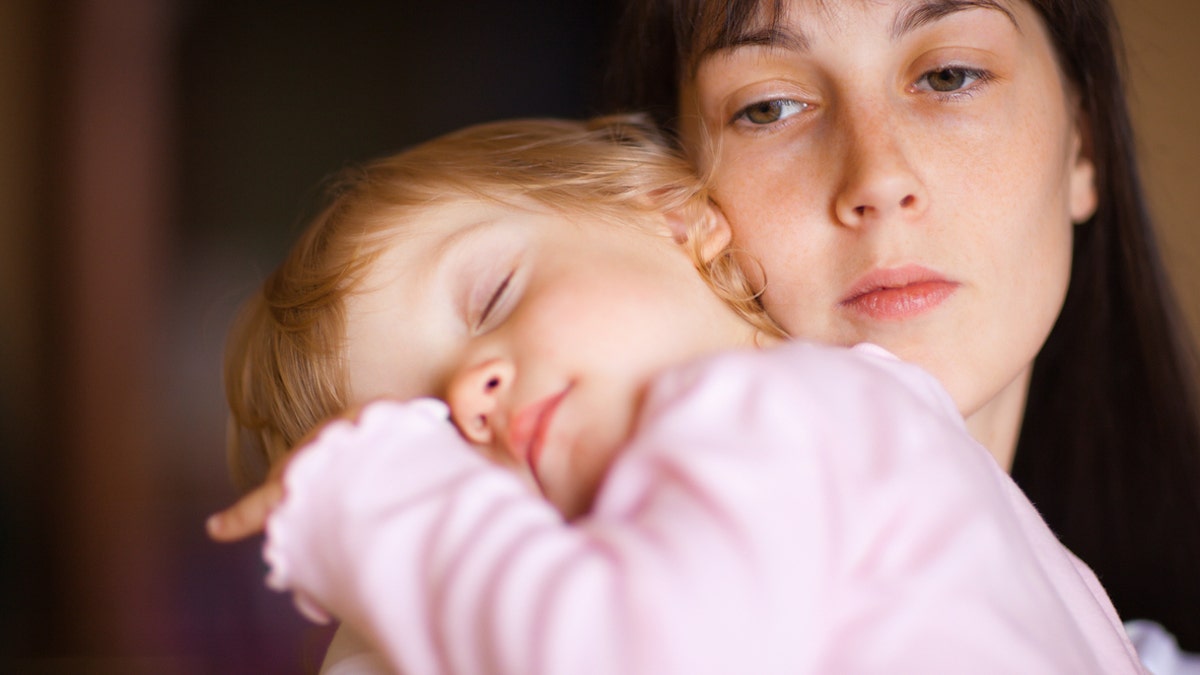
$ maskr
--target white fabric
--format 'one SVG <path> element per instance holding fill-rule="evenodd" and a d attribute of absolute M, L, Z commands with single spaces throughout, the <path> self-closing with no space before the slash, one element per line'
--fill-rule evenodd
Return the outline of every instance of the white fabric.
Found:
<path fill-rule="evenodd" d="M 1174 637 L 1158 623 L 1144 620 L 1135 620 L 1124 623 L 1126 630 L 1143 664 L 1155 675 L 1200 675 L 1200 655 L 1182 651 Z"/>

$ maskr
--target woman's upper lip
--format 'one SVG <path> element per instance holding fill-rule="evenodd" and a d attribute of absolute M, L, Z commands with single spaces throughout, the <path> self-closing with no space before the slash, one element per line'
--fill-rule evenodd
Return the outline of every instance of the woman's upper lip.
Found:
<path fill-rule="evenodd" d="M 900 267 L 873 269 L 856 280 L 839 302 L 843 306 L 847 305 L 867 294 L 881 290 L 902 288 L 913 285 L 930 283 L 957 284 L 938 273 L 918 265 L 909 265 Z"/>
<path fill-rule="evenodd" d="M 545 434 L 559 403 L 571 389 L 571 385 L 567 385 L 562 390 L 538 400 L 518 410 L 511 419 L 509 429 L 509 443 L 510 451 L 518 462 L 527 463 L 536 478 L 536 466 Z"/>

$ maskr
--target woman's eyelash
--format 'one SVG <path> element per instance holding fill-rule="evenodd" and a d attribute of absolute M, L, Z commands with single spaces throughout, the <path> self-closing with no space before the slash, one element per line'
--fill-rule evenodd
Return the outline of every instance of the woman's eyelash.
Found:
<path fill-rule="evenodd" d="M 783 98 L 759 100 L 736 111 L 729 120 L 729 124 L 745 123 L 750 126 L 763 127 L 775 125 L 786 120 L 795 115 L 808 111 L 812 107 L 809 103 L 793 99 Z M 770 118 L 757 121 L 754 119 L 756 115 Z"/>
<path fill-rule="evenodd" d="M 994 79 L 993 72 L 968 66 L 946 65 L 925 72 L 916 81 L 916 85 L 926 84 L 929 92 L 942 99 L 951 99 L 971 96 L 976 85 L 985 84 Z M 786 121 L 795 115 L 809 111 L 812 106 L 808 102 L 786 98 L 776 98 L 757 101 L 739 109 L 729 118 L 728 125 L 743 124 L 755 131 L 765 130 Z M 952 88 L 938 89 L 934 78 L 941 78 L 941 86 L 950 85 Z"/>
<path fill-rule="evenodd" d="M 964 66 L 948 65 L 927 71 L 917 80 L 918 84 L 923 83 L 929 86 L 929 92 L 936 95 L 940 98 L 954 98 L 973 95 L 975 86 L 991 81 L 994 76 L 990 71 Z M 953 88 L 945 89 L 937 89 L 933 82 L 935 77 L 942 78 L 942 84 L 953 83 L 956 75 L 960 81 Z"/>

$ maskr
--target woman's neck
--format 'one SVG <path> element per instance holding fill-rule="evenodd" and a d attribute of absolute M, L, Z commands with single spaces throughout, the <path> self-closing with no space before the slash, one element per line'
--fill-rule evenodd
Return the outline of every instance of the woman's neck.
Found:
<path fill-rule="evenodd" d="M 1027 368 L 983 407 L 966 418 L 966 425 L 972 436 L 984 446 L 1007 473 L 1011 471 L 1024 413 L 1031 373 L 1031 369 Z"/>

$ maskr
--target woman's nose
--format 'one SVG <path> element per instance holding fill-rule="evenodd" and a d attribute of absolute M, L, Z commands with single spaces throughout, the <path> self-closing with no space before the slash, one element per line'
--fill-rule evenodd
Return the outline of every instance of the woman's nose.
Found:
<path fill-rule="evenodd" d="M 885 120 L 874 121 L 866 119 L 848 125 L 843 180 L 836 197 L 834 208 L 837 220 L 844 225 L 854 227 L 897 219 L 910 220 L 922 214 L 927 207 L 929 195 L 907 152 L 898 132 Z"/>
<path fill-rule="evenodd" d="M 508 360 L 496 358 L 464 367 L 455 373 L 448 388 L 447 399 L 453 421 L 468 440 L 478 444 L 492 444 L 497 435 L 497 421 L 502 408 L 502 398 L 507 395 L 515 372 L 513 364 Z"/>

